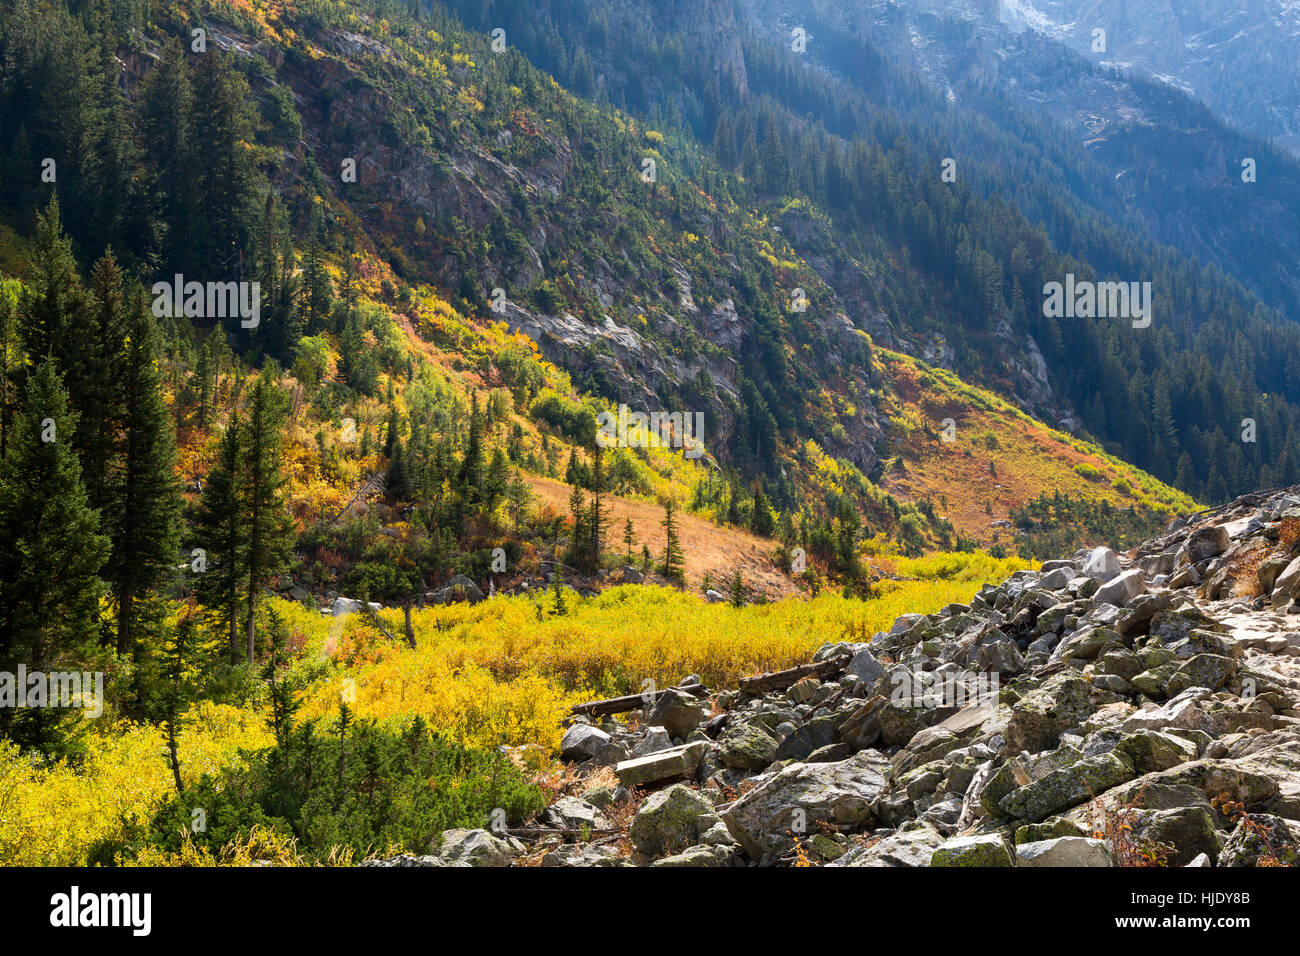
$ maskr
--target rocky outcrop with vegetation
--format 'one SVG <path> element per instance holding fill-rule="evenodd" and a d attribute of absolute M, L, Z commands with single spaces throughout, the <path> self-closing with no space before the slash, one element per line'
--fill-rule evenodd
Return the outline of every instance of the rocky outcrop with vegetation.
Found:
<path fill-rule="evenodd" d="M 1296 864 L 1300 827 L 1300 488 L 1240 498 L 1223 508 L 1175 520 L 1165 533 L 1120 556 L 1105 548 L 1088 549 L 983 587 L 966 606 L 954 604 L 933 615 L 905 614 L 867 643 L 826 643 L 806 666 L 744 679 L 736 689 L 709 691 L 692 675 L 677 687 L 579 706 L 561 744 L 567 771 L 549 808 L 526 828 L 494 833 L 452 831 L 430 855 L 395 861 L 438 865 L 651 866 L 1267 866 Z"/>

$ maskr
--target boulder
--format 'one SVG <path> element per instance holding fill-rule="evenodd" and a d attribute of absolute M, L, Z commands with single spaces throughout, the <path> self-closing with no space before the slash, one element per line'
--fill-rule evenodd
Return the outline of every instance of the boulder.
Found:
<path fill-rule="evenodd" d="M 1016 866 L 1039 867 L 1112 867 L 1116 865 L 1110 849 L 1105 841 L 1075 836 L 1065 836 L 1057 838 L 1021 844 L 1015 847 Z"/>
<path fill-rule="evenodd" d="M 661 694 L 647 718 L 651 724 L 664 727 L 671 737 L 677 739 L 684 739 L 703 721 L 707 712 L 707 705 L 689 693 L 675 688 L 670 688 Z"/>
<path fill-rule="evenodd" d="M 930 862 L 931 867 L 1009 867 L 1015 865 L 1013 854 L 1001 834 L 993 833 L 958 837 L 945 842 L 935 849 Z"/>
<path fill-rule="evenodd" d="M 1229 531 L 1223 524 L 1200 528 L 1190 534 L 1184 544 L 1190 563 L 1196 564 L 1219 555 L 1228 549 L 1230 542 Z"/>
<path fill-rule="evenodd" d="M 629 829 L 631 841 L 638 851 L 650 856 L 657 856 L 679 852 L 698 843 L 702 835 L 718 822 L 712 803 L 703 795 L 681 784 L 677 784 L 652 794 L 639 807 Z"/>
<path fill-rule="evenodd" d="M 484 594 L 473 580 L 462 574 L 455 574 L 444 585 L 425 594 L 426 600 L 434 604 L 446 604 L 462 601 L 477 603 L 484 599 Z"/>
<path fill-rule="evenodd" d="M 498 838 L 485 829 L 450 829 L 442 832 L 432 853 L 446 864 L 477 867 L 500 867 L 509 866 L 519 851 L 512 843 Z"/>
<path fill-rule="evenodd" d="M 1296 866 L 1299 861 L 1297 842 L 1287 822 L 1281 818 L 1270 814 L 1255 813 L 1239 819 L 1232 832 L 1224 842 L 1218 858 L 1218 866 L 1223 867 L 1253 867 L 1265 863 L 1272 865 Z"/>
<path fill-rule="evenodd" d="M 1013 712 L 1005 731 L 1006 745 L 1013 754 L 1022 751 L 1036 752 L 1055 747 L 1061 733 L 1086 719 L 1095 709 L 1091 702 L 1091 688 L 1087 681 L 1069 674 L 1052 675 L 1042 686 L 1027 693 L 1013 707 Z"/>
<path fill-rule="evenodd" d="M 819 822 L 859 826 L 871 820 L 871 804 L 885 787 L 890 765 L 887 759 L 873 751 L 865 751 L 839 762 L 811 764 L 795 763 L 771 775 L 738 798 L 721 816 L 733 836 L 751 859 L 769 861 L 793 848 L 794 836 L 791 832 L 813 833 Z"/>
<path fill-rule="evenodd" d="M 897 831 L 874 842 L 868 846 L 855 846 L 829 865 L 848 867 L 923 867 L 929 865 L 935 851 L 944 841 L 944 836 L 930 824 L 910 822 Z"/>
<path fill-rule="evenodd" d="M 611 740 L 610 735 L 604 731 L 588 724 L 579 723 L 573 725 L 566 730 L 561 741 L 561 757 L 567 761 L 582 761 L 596 757 Z"/>
<path fill-rule="evenodd" d="M 1094 601 L 1098 604 L 1111 604 L 1122 608 L 1144 591 L 1145 585 L 1145 573 L 1139 568 L 1133 568 L 1111 578 L 1099 588 L 1094 596 Z"/>
<path fill-rule="evenodd" d="M 859 678 L 866 687 L 870 688 L 885 674 L 886 669 L 876 658 L 870 649 L 862 646 L 852 657 L 846 669 L 847 673 L 851 674 Z"/>
<path fill-rule="evenodd" d="M 1055 812 L 1075 806 L 1136 776 L 1132 763 L 1122 754 L 1112 752 L 1077 761 L 1069 766 L 1051 772 L 1039 779 L 1010 793 L 1000 801 L 999 807 L 1006 816 L 1039 821 Z"/>
<path fill-rule="evenodd" d="M 1136 810 L 1125 815 L 1125 822 L 1131 826 L 1131 836 L 1135 842 L 1153 847 L 1167 848 L 1166 862 L 1172 866 L 1188 866 L 1198 855 L 1207 854 L 1212 860 L 1219 855 L 1221 838 L 1210 808 L 1203 803 L 1194 805 L 1158 810 Z"/>
<path fill-rule="evenodd" d="M 545 811 L 545 816 L 559 826 L 569 829 L 584 829 L 595 830 L 608 829 L 611 825 L 596 806 L 584 800 L 570 796 L 563 796 L 556 799 Z"/>
<path fill-rule="evenodd" d="M 1115 553 L 1108 548 L 1098 547 L 1088 552 L 1084 560 L 1082 571 L 1083 575 L 1098 581 L 1105 582 L 1119 574 L 1121 570 L 1119 560 Z"/>
<path fill-rule="evenodd" d="M 645 729 L 641 738 L 633 747 L 630 756 L 635 757 L 641 757 L 671 749 L 673 745 L 671 736 L 663 726 L 650 725 Z"/>
<path fill-rule="evenodd" d="M 1296 585 L 1300 583 L 1300 556 L 1290 562 L 1276 577 L 1271 595 L 1271 602 L 1274 608 L 1284 608 L 1291 603 Z"/>
<path fill-rule="evenodd" d="M 698 845 L 685 849 L 680 853 L 658 859 L 651 863 L 652 868 L 662 868 L 725 867 L 731 865 L 734 852 L 721 847 Z"/>
<path fill-rule="evenodd" d="M 752 771 L 761 771 L 773 762 L 778 745 L 777 739 L 762 726 L 751 722 L 732 724 L 719 739 L 719 758 L 725 766 Z"/>
<path fill-rule="evenodd" d="M 710 744 L 702 740 L 620 762 L 615 767 L 615 773 L 621 785 L 627 787 L 651 785 L 663 781 L 689 777 L 694 773 Z"/>

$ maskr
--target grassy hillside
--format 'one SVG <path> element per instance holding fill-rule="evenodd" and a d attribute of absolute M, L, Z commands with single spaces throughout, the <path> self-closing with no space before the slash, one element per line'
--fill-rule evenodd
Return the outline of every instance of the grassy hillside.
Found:
<path fill-rule="evenodd" d="M 1039 496 L 1057 494 L 1155 514 L 1164 521 L 1198 507 L 1192 499 L 1100 449 L 1094 444 L 1048 427 L 985 390 L 964 383 L 954 375 L 898 353 L 878 348 L 875 352 L 883 378 L 890 383 L 889 428 L 881 485 L 902 498 L 936 500 L 944 514 L 960 532 L 985 544 L 1000 542 L 1014 548 L 1013 528 L 1007 527 L 1013 512 Z"/>

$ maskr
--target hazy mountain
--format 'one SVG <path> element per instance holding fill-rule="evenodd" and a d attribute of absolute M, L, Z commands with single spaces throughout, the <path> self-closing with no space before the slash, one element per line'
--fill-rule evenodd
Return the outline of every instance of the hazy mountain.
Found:
<path fill-rule="evenodd" d="M 1233 123 L 1270 139 L 1294 152 L 1300 152 L 1300 26 L 1300 3 L 1290 0 L 1024 0 L 1001 0 L 998 6 L 999 19 L 1013 29 L 1030 29 L 1059 40 L 1107 65 L 1136 69 L 1195 95 Z M 1105 51 L 1093 52 L 1095 29 L 1105 30 Z"/>

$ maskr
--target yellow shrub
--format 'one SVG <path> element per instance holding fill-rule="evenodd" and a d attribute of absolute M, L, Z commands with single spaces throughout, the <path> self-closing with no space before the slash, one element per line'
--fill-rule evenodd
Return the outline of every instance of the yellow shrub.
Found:
<path fill-rule="evenodd" d="M 12 744 L 0 739 L 0 865 L 83 865 L 87 851 L 97 841 L 121 836 L 127 820 L 145 820 L 174 785 L 161 729 L 151 727 L 127 726 L 107 729 L 93 738 L 85 764 L 79 769 L 60 763 L 44 768 Z M 205 703 L 194 708 L 179 741 L 184 779 L 195 780 L 205 772 L 214 772 L 234 761 L 238 749 L 265 746 L 271 741 L 260 716 L 236 708 Z"/>

